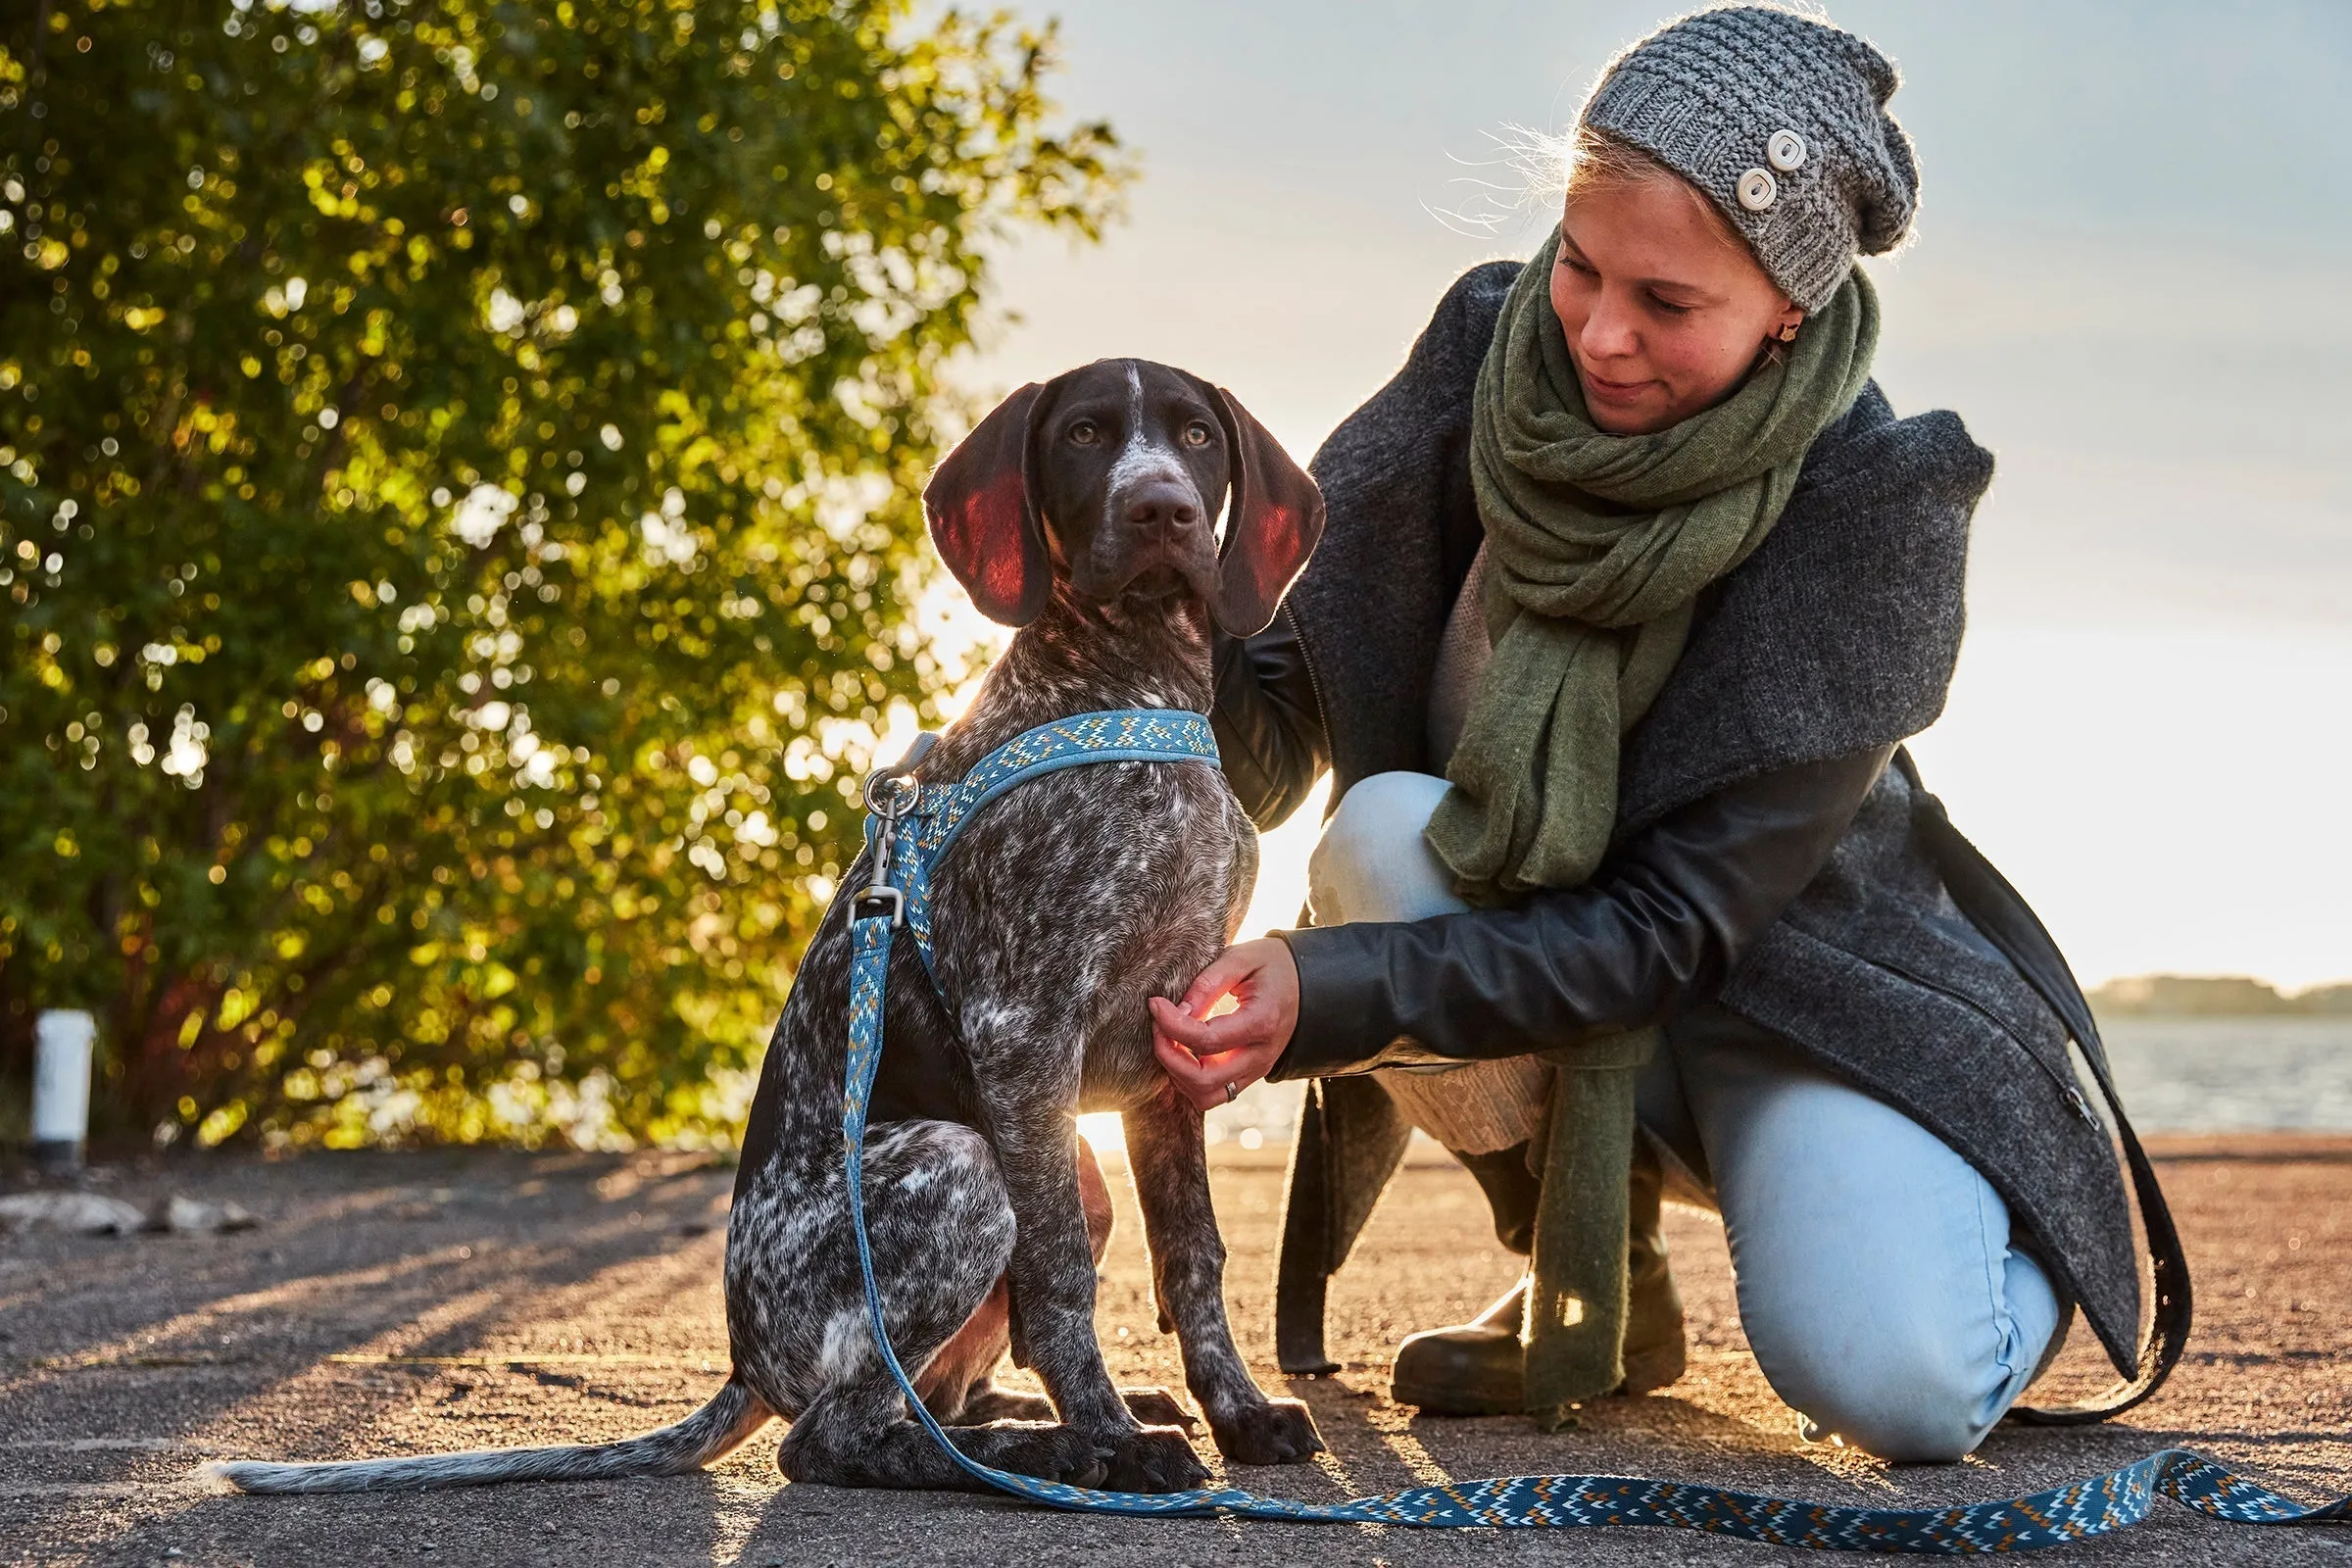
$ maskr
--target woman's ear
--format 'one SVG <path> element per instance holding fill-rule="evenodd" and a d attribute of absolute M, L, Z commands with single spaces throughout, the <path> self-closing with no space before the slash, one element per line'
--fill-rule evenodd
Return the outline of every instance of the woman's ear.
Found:
<path fill-rule="evenodd" d="M 1791 304 L 1784 308 L 1774 324 L 1774 338 L 1781 343 L 1793 343 L 1806 317 L 1805 312 Z"/>
<path fill-rule="evenodd" d="M 1280 601 L 1307 562 L 1324 526 L 1325 507 L 1317 484 L 1229 392 L 1199 382 L 1220 415 L 1231 462 L 1230 498 L 1217 593 L 1209 608 L 1219 627 L 1234 636 L 1251 636 L 1271 623 Z"/>
<path fill-rule="evenodd" d="M 1005 398 L 940 464 L 923 493 L 929 530 L 939 554 L 983 615 L 1008 626 L 1025 626 L 1043 610 L 1051 590 L 1051 566 L 1035 493 L 1030 457 L 1032 421 L 1049 383 L 1029 383 Z"/>

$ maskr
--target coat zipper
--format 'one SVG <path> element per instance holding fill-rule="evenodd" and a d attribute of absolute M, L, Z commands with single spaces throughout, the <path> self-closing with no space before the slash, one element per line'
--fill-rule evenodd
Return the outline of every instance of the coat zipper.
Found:
<path fill-rule="evenodd" d="M 2055 1066 L 2043 1059 L 2021 1039 L 2009 1025 L 1976 1000 L 1888 960 L 1875 958 L 1870 961 L 1926 989 L 1959 1003 L 1984 1017 L 2044 1075 L 2060 1093 L 2074 1113 L 2089 1127 L 2105 1134 L 2106 1127 L 2088 1099 L 2071 1073 L 2062 1075 Z"/>

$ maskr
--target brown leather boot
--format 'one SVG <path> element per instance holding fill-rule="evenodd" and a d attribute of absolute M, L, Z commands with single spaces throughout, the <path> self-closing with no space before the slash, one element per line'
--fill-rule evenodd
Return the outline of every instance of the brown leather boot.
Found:
<path fill-rule="evenodd" d="M 1392 1397 L 1431 1414 L 1472 1416 L 1518 1413 L 1524 1409 L 1524 1348 L 1521 1337 L 1528 1284 L 1524 1277 L 1471 1323 L 1414 1334 L 1401 1343 L 1394 1368 Z M 1629 1303 L 1623 1358 L 1625 1377 L 1617 1393 L 1640 1396 L 1677 1381 L 1686 1369 L 1685 1319 L 1661 1233 L 1662 1168 L 1644 1140 L 1637 1140 L 1629 1190 Z"/>
<path fill-rule="evenodd" d="M 1523 1278 L 1471 1323 L 1414 1334 L 1401 1343 L 1395 1362 L 1392 1396 L 1397 1403 L 1414 1405 L 1431 1414 L 1460 1416 L 1515 1414 L 1524 1410 L 1524 1352 L 1521 1338 L 1528 1282 Z"/>

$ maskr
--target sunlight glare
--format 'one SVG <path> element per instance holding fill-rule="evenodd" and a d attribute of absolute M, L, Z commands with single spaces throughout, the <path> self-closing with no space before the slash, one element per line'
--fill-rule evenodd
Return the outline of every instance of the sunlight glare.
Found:
<path fill-rule="evenodd" d="M 1077 1130 L 1099 1157 L 1114 1154 L 1124 1154 L 1123 1122 L 1118 1112 L 1095 1112 L 1077 1116 Z"/>

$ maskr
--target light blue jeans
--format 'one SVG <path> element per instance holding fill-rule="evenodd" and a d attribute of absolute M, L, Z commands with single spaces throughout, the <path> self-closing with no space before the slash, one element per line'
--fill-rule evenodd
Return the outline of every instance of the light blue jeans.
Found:
<path fill-rule="evenodd" d="M 1959 1154 L 1908 1116 L 1813 1067 L 1793 1045 L 1718 1007 L 1704 1006 L 1671 1026 L 1637 1094 L 1641 1123 L 1713 1200 L 1727 1231 L 1742 1326 L 1764 1375 L 1812 1437 L 1831 1434 L 1887 1460 L 1950 1461 L 1970 1452 L 2039 1371 L 2058 1332 L 2063 1306 L 2041 1265 L 2014 1245 L 2006 1203 Z M 1465 909 L 1421 832 L 1446 786 L 1442 778 L 1396 771 L 1362 780 L 1342 801 L 1313 855 L 1309 893 L 1318 923 L 1417 919 Z"/>

